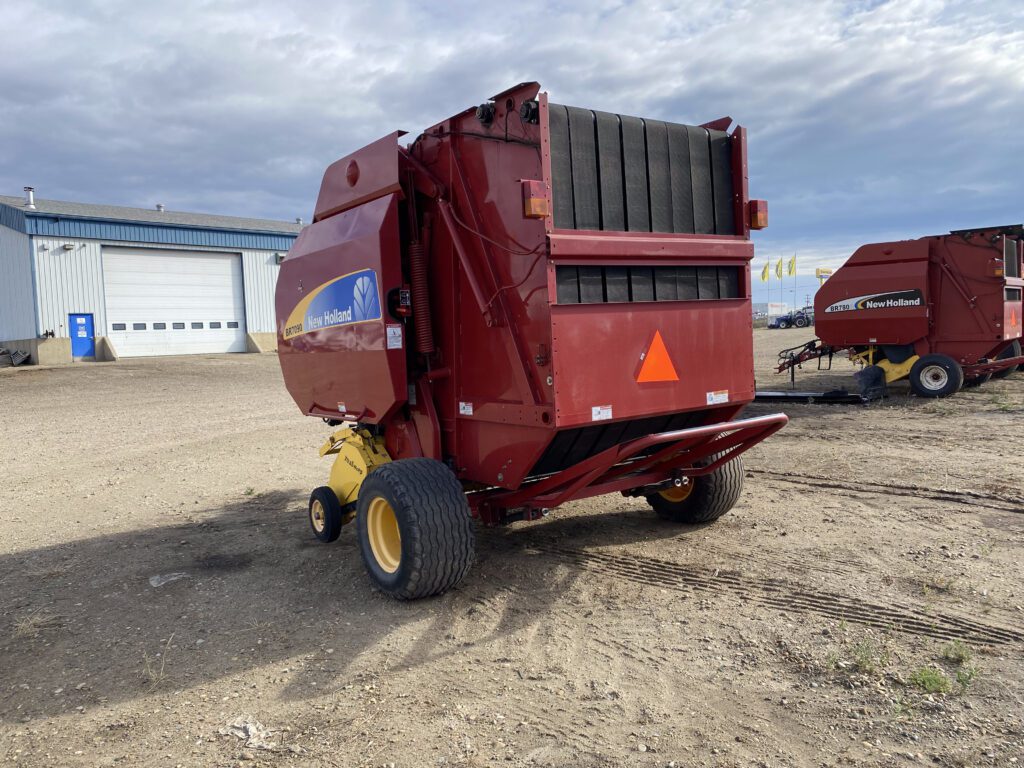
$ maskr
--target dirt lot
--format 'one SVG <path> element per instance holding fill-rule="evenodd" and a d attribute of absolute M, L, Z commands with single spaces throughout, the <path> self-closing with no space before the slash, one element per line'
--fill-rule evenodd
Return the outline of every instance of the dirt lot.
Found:
<path fill-rule="evenodd" d="M 657 521 L 642 501 L 610 497 L 570 505 L 540 523 L 479 532 L 477 564 L 461 589 L 437 599 L 402 605 L 375 593 L 364 574 L 351 528 L 331 547 L 314 542 L 304 515 L 306 496 L 328 472 L 316 453 L 327 427 L 298 414 L 284 390 L 274 356 L 218 356 L 0 372 L 0 759 L 22 765 L 245 766 L 670 766 L 1024 765 L 1024 374 L 942 401 L 918 401 L 899 386 L 889 400 L 870 406 L 785 406 L 793 420 L 786 430 L 747 455 L 747 489 L 739 507 L 711 527 L 679 527 Z M 807 330 L 757 331 L 759 379 L 773 388 L 783 383 L 769 373 L 775 350 L 811 337 Z M 826 377 L 800 374 L 809 388 L 852 384 L 848 362 Z"/>

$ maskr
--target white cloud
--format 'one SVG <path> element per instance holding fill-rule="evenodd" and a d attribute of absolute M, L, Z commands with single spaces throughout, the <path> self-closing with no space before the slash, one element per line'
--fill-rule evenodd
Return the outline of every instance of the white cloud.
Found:
<path fill-rule="evenodd" d="M 771 227 L 756 236 L 760 253 L 793 253 L 831 263 L 860 243 L 1022 219 L 1024 178 L 1019 169 L 1024 103 L 1024 7 L 1016 0 L 981 2 L 816 2 L 733 0 L 686 2 L 576 2 L 328 4 L 307 0 L 289 3 L 194 0 L 162 5 L 116 0 L 88 2 L 24 0 L 7 8 L 0 32 L 0 143 L 19 149 L 0 158 L 0 191 L 11 193 L 32 182 L 43 197 L 148 205 L 284 218 L 309 215 L 324 167 L 334 159 L 395 128 L 418 130 L 523 79 L 538 79 L 558 102 L 695 123 L 729 113 L 750 130 L 751 192 L 770 201 Z"/>

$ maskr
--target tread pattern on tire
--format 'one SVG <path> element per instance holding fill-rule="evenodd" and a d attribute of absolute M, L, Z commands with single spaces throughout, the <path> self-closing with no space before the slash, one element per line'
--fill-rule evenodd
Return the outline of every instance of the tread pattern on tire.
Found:
<path fill-rule="evenodd" d="M 323 533 L 319 535 L 313 527 L 314 536 L 323 543 L 330 543 L 335 541 L 339 538 L 342 526 L 342 512 L 341 505 L 334 492 L 329 486 L 319 486 L 311 494 L 309 503 L 310 507 L 315 499 L 319 499 L 324 508 L 325 518 L 325 528 Z"/>
<path fill-rule="evenodd" d="M 414 599 L 439 594 L 455 586 L 465 578 L 474 560 L 475 534 L 468 503 L 460 483 L 447 466 L 433 459 L 411 458 L 385 464 L 372 471 L 360 488 L 360 501 L 382 495 L 389 497 L 399 522 L 403 543 L 403 557 L 399 569 L 402 579 L 393 589 L 381 588 L 398 599 Z M 359 516 L 365 515 L 365 504 L 359 503 Z M 365 528 L 364 522 L 360 528 L 361 538 Z M 364 560 L 368 554 L 364 546 Z"/>
<path fill-rule="evenodd" d="M 649 504 L 661 518 L 675 522 L 697 524 L 711 521 L 720 517 L 733 508 L 742 494 L 744 479 L 744 465 L 741 457 L 737 456 L 710 474 L 694 477 L 695 486 L 689 497 L 681 502 L 671 502 L 656 493 L 646 497 Z"/>
<path fill-rule="evenodd" d="M 1020 356 L 1022 352 L 1021 342 L 1015 339 L 1008 348 L 997 357 L 997 360 Z M 1009 376 L 1017 370 L 1024 370 L 1024 364 L 1007 368 L 992 374 L 992 378 L 999 379 L 1003 379 Z"/>
<path fill-rule="evenodd" d="M 988 373 L 972 377 L 965 377 L 963 383 L 963 388 L 970 388 L 979 387 L 989 382 L 994 376 L 992 373 Z"/>

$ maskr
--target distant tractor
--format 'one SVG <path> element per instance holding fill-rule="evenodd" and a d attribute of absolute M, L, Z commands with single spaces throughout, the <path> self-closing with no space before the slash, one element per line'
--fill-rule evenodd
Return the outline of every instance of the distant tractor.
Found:
<path fill-rule="evenodd" d="M 813 308 L 808 306 L 785 314 L 777 317 L 769 323 L 768 328 L 777 329 L 786 329 L 791 327 L 800 328 L 811 327 L 814 323 L 814 313 Z"/>

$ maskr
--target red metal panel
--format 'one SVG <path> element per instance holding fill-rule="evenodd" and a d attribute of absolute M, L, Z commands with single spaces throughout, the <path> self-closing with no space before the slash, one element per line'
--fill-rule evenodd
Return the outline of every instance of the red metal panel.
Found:
<path fill-rule="evenodd" d="M 815 297 L 815 330 L 825 344 L 841 348 L 852 345 L 883 344 L 910 344 L 929 334 L 929 249 L 926 241 L 863 245 L 820 289 Z M 901 307 L 881 307 L 873 309 L 857 305 L 868 300 L 864 297 L 878 296 L 878 305 L 885 302 L 883 295 L 904 292 L 919 291 L 921 296 L 919 304 Z"/>
<path fill-rule="evenodd" d="M 710 235 L 696 236 L 655 233 L 621 233 L 591 232 L 572 230 L 554 230 L 549 237 L 551 260 L 565 260 L 620 259 L 624 257 L 650 259 L 675 259 L 692 257 L 711 259 L 729 258 L 752 259 L 754 247 L 750 241 L 739 237 Z"/>
<path fill-rule="evenodd" d="M 279 355 L 286 385 L 304 414 L 352 418 L 369 423 L 379 423 L 407 398 L 405 348 L 387 348 L 386 325 L 398 325 L 386 312 L 387 291 L 402 286 L 396 195 L 389 195 L 304 228 L 281 268 L 276 295 Z M 377 318 L 363 322 L 350 322 L 304 331 L 287 339 L 290 320 L 303 301 L 323 286 L 328 286 L 339 277 L 364 270 L 373 270 L 379 311 L 371 313 Z M 336 312 L 345 313 L 344 296 L 332 303 Z"/>
<path fill-rule="evenodd" d="M 752 401 L 754 392 L 752 344 L 736 342 L 751 337 L 751 307 L 749 299 L 552 306 L 552 332 L 556 426 L 563 427 L 582 425 L 606 418 L 614 420 L 706 408 L 712 404 Z M 644 355 L 657 332 L 661 334 L 680 381 L 639 383 L 637 379 Z"/>
<path fill-rule="evenodd" d="M 319 221 L 330 216 L 387 194 L 400 192 L 398 138 L 404 135 L 404 131 L 396 131 L 331 164 L 325 172 L 314 213 L 313 222 Z"/>
<path fill-rule="evenodd" d="M 936 299 L 935 317 L 930 341 L 931 351 L 947 354 L 963 364 L 972 364 L 991 356 L 1005 339 L 1006 291 L 1007 281 L 1002 271 L 1003 239 L 986 231 L 968 236 L 952 235 L 928 238 L 931 249 Z"/>
<path fill-rule="evenodd" d="M 734 201 L 735 219 L 738 230 L 736 234 L 744 238 L 749 238 L 751 227 L 751 216 L 748 210 L 749 191 L 747 143 L 746 129 L 738 125 L 733 132 L 732 153 L 732 159 L 734 178 Z M 764 204 L 766 218 L 767 203 L 763 201 L 757 201 Z"/>

